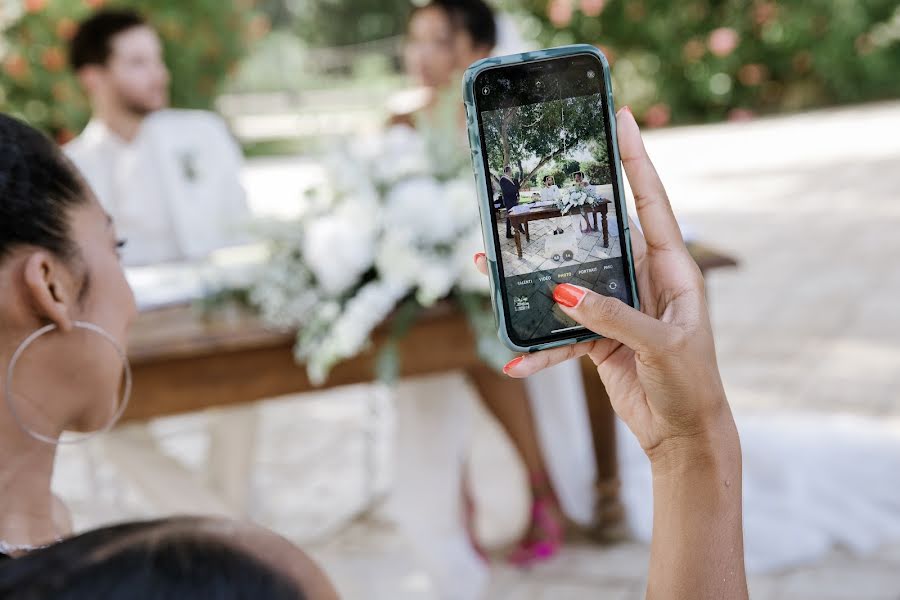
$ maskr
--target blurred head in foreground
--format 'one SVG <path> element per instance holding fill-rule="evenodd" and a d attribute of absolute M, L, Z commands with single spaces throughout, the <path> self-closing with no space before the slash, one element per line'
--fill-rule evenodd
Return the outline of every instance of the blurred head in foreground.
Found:
<path fill-rule="evenodd" d="M 193 600 L 335 600 L 337 595 L 324 573 L 302 552 L 286 540 L 260 527 L 228 520 L 184 517 L 153 521 L 121 524 L 87 532 L 17 559 L 0 561 L 0 599 L 35 600 L 176 600 L 189 598 Z"/>
<path fill-rule="evenodd" d="M 431 0 L 424 5 L 413 9 L 408 22 L 404 55 L 407 72 L 418 84 L 432 88 L 440 88 L 454 83 L 454 77 L 476 60 L 489 56 L 497 41 L 497 29 L 493 12 L 484 0 Z"/>

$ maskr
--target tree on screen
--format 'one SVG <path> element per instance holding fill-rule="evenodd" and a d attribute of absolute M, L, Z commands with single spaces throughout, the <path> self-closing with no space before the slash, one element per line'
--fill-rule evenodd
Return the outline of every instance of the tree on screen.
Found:
<path fill-rule="evenodd" d="M 539 170 L 557 159 L 566 159 L 566 154 L 583 148 L 594 139 L 599 130 L 597 120 L 603 111 L 598 98 L 578 97 L 537 104 L 502 109 L 485 113 L 483 119 L 489 164 L 492 177 L 499 177 L 505 165 L 513 166 L 515 178 L 519 181 L 530 181 Z"/>

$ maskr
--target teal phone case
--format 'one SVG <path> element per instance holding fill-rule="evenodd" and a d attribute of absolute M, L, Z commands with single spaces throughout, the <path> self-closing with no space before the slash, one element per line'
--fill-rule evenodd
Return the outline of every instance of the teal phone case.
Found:
<path fill-rule="evenodd" d="M 563 339 L 532 346 L 521 346 L 514 343 L 509 334 L 506 324 L 506 307 L 501 295 L 500 274 L 498 266 L 498 252 L 494 242 L 492 215 L 492 204 L 488 191 L 488 177 L 485 171 L 476 111 L 474 83 L 479 74 L 486 70 L 502 66 L 590 53 L 602 62 L 607 98 L 607 118 L 612 131 L 613 153 L 611 164 L 618 190 L 617 206 L 622 212 L 622 231 L 625 241 L 625 257 L 629 264 L 629 283 L 635 308 L 639 308 L 639 303 L 635 277 L 627 207 L 624 199 L 620 157 L 617 140 L 615 113 L 609 64 L 602 52 L 592 45 L 578 44 L 511 55 L 486 58 L 471 65 L 466 71 L 463 78 L 463 93 L 471 153 L 478 191 L 478 200 L 485 250 L 488 262 L 492 305 L 500 339 L 508 347 L 517 352 L 532 352 L 601 338 L 602 336 L 589 332 Z"/>

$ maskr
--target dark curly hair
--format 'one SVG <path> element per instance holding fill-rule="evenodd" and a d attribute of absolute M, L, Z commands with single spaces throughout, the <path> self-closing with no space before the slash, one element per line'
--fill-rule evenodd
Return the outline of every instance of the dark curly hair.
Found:
<path fill-rule="evenodd" d="M 187 516 L 150 521 L 118 524 L 87 532 L 17 558 L 0 560 L 0 600 L 167 600 L 182 599 L 205 600 L 303 600 L 306 596 L 290 578 L 220 536 L 205 532 L 202 519 Z"/>
<path fill-rule="evenodd" d="M 72 209 L 87 202 L 90 196 L 86 185 L 76 169 L 49 138 L 19 120 L 0 113 L 0 261 L 16 247 L 29 245 L 46 249 L 63 258 L 69 258 L 77 251 L 70 237 L 69 214 Z"/>
<path fill-rule="evenodd" d="M 132 10 L 120 8 L 100 10 L 79 24 L 78 28 L 69 45 L 69 60 L 71 68 L 77 72 L 83 67 L 89 65 L 105 65 L 110 57 L 112 51 L 111 44 L 113 38 L 117 35 L 133 28 L 148 25 L 143 17 L 138 13 Z"/>
<path fill-rule="evenodd" d="M 447 15 L 454 27 L 467 31 L 476 47 L 494 48 L 497 43 L 497 26 L 493 10 L 488 3 L 483 0 L 430 0 L 423 5 L 414 8 L 410 15 L 410 19 L 418 11 L 429 8 L 437 8 L 443 11 Z"/>

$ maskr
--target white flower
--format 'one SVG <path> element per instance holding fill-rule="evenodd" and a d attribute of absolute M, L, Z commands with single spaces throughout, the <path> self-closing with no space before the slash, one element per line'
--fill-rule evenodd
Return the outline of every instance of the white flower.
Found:
<path fill-rule="evenodd" d="M 375 157 L 372 166 L 372 175 L 378 181 L 389 184 L 405 178 L 427 175 L 431 170 L 431 166 L 423 139 L 409 126 L 394 126 L 385 133 L 383 145 L 380 150 L 380 155 Z"/>
<path fill-rule="evenodd" d="M 459 178 L 450 181 L 444 185 L 443 204 L 446 210 L 446 214 L 451 220 L 455 230 L 458 231 L 478 222 L 478 201 L 474 178 Z"/>
<path fill-rule="evenodd" d="M 333 214 L 313 219 L 306 228 L 306 235 L 303 245 L 303 257 L 325 293 L 332 295 L 339 295 L 354 284 L 363 273 L 371 267 L 374 259 L 375 247 L 374 230 L 369 223 L 350 218 L 345 215 Z"/>
<path fill-rule="evenodd" d="M 314 384 L 322 384 L 329 369 L 339 361 L 357 354 L 363 347 L 376 327 L 387 318 L 399 300 L 405 296 L 407 289 L 389 282 L 377 280 L 367 284 L 359 289 L 354 297 L 347 302 L 342 313 L 336 318 L 329 334 L 318 346 L 301 349 L 301 357 L 307 360 L 309 374 Z"/>
<path fill-rule="evenodd" d="M 451 240 L 455 232 L 452 217 L 446 204 L 442 187 L 434 178 L 422 176 L 402 181 L 393 186 L 387 194 L 382 219 L 382 225 L 385 230 L 399 230 L 414 239 L 426 244 L 445 243 Z"/>
<path fill-rule="evenodd" d="M 424 261 L 421 252 L 416 248 L 407 232 L 387 229 L 378 245 L 375 265 L 381 278 L 396 285 L 409 286 L 415 285 L 421 271 L 424 267 Z"/>
<path fill-rule="evenodd" d="M 476 224 L 467 229 L 459 238 L 454 248 L 454 260 L 457 266 L 458 277 L 457 286 L 464 291 L 489 293 L 488 277 L 481 274 L 473 264 L 473 258 L 476 253 L 485 251 L 483 235 L 480 226 Z"/>
<path fill-rule="evenodd" d="M 448 295 L 456 283 L 458 274 L 455 263 L 452 256 L 441 256 L 433 254 L 425 257 L 424 263 L 418 274 L 418 289 L 416 293 L 416 299 L 424 306 L 429 306 Z"/>
<path fill-rule="evenodd" d="M 361 138 L 332 152 L 323 163 L 327 177 L 309 196 L 297 221 L 280 225 L 269 231 L 271 255 L 250 295 L 266 321 L 277 326 L 299 328 L 295 357 L 306 364 L 311 380 L 321 383 L 333 365 L 362 351 L 374 329 L 386 319 L 404 297 L 413 292 L 418 303 L 428 306 L 450 294 L 456 288 L 468 291 L 487 291 L 489 281 L 472 266 L 472 256 L 483 249 L 474 179 L 467 172 L 453 180 L 464 168 L 465 156 L 440 145 L 457 131 L 435 133 L 427 144 L 425 137 L 409 127 L 393 127 L 380 137 Z M 374 268 L 377 279 L 363 283 L 362 276 Z"/>

